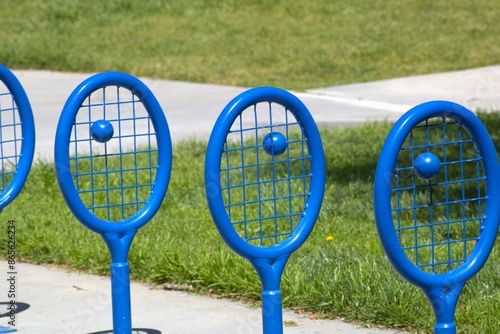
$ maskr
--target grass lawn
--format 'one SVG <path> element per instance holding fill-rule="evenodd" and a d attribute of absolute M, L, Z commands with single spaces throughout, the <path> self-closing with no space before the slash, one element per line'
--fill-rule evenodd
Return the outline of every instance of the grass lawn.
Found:
<path fill-rule="evenodd" d="M 468 68 L 496 64 L 500 55 L 498 14 L 500 10 L 500 2 L 495 0 L 457 1 L 411 0 L 355 0 L 351 1 L 333 0 L 286 1 L 254 0 L 242 2 L 233 0 L 146 1 L 122 0 L 95 1 L 59 0 L 22 0 L 2 2 L 0 26 L 0 63 L 15 69 L 24 68 L 88 72 L 112 70 L 124 71 L 134 75 L 197 82 L 205 82 L 249 87 L 267 85 L 296 90 L 386 78 Z"/>
<path fill-rule="evenodd" d="M 403 328 L 420 333 L 431 333 L 434 322 L 432 311 L 422 292 L 399 277 L 386 258 L 379 242 L 373 217 L 372 192 L 373 175 L 381 146 L 391 126 L 387 123 L 369 123 L 353 129 L 323 129 L 322 134 L 327 160 L 327 186 L 322 212 L 314 230 L 307 242 L 291 258 L 285 270 L 282 282 L 284 307 L 312 312 L 318 317 L 339 318 L 371 325 Z M 256 273 L 249 263 L 236 255 L 224 244 L 215 228 L 207 208 L 203 183 L 204 158 L 206 142 L 185 141 L 177 144 L 174 153 L 172 177 L 166 198 L 156 217 L 138 232 L 131 249 L 129 260 L 133 279 L 145 282 L 191 285 L 199 292 L 258 302 L 261 289 Z M 33 263 L 53 263 L 92 273 L 107 274 L 110 261 L 107 249 L 100 237 L 80 225 L 68 210 L 57 186 L 52 163 L 38 162 L 33 168 L 23 192 L 1 215 L 6 219 L 16 219 L 18 251 L 20 258 Z M 500 252 L 496 246 L 493 254 L 481 272 L 467 284 L 457 307 L 456 320 L 462 333 L 494 333 L 500 325 L 497 315 L 500 311 Z M 496 114 L 481 114 L 491 132 L 500 126 L 500 117 Z M 500 137 L 495 135 L 496 145 L 500 144 Z"/>
<path fill-rule="evenodd" d="M 0 26 L 0 63 L 14 69 L 40 69 L 83 72 L 122 71 L 139 76 L 250 87 L 268 85 L 294 90 L 498 64 L 500 52 L 498 17 L 500 2 L 495 0 L 466 1 L 399 0 L 349 1 L 332 0 L 288 1 L 254 0 L 243 2 L 232 0 L 147 1 L 119 0 L 98 1 L 56 0 L 21 0 L 2 2 Z M 369 325 L 402 328 L 419 333 L 431 333 L 435 318 L 423 293 L 400 278 L 385 257 L 376 232 L 373 214 L 372 182 L 379 151 L 391 125 L 387 123 L 369 123 L 353 129 L 323 129 L 322 134 L 328 166 L 325 198 L 318 222 L 308 241 L 289 259 L 282 281 L 283 302 L 285 307 L 314 313 L 317 317 L 340 318 Z M 154 220 L 140 230 L 133 243 L 129 259 L 133 279 L 145 282 L 191 285 L 199 292 L 258 302 L 261 289 L 257 276 L 250 264 L 230 251 L 218 235 L 207 208 L 203 184 L 203 168 L 206 142 L 184 141 L 175 147 L 172 177 L 166 198 Z M 38 161 L 34 166 L 24 189 L 18 198 L 2 212 L 2 218 L 16 220 L 18 256 L 33 263 L 52 263 L 92 273 L 105 274 L 109 272 L 109 254 L 103 241 L 78 223 L 67 208 L 56 182 L 53 162 Z M 467 284 L 458 303 L 456 321 L 462 333 L 497 333 L 500 323 L 496 315 L 500 313 L 500 252 L 497 246 L 483 270 Z M 500 120 L 497 114 L 482 114 L 498 147 Z M 7 231 L 0 233 L 0 243 L 5 249 Z"/>

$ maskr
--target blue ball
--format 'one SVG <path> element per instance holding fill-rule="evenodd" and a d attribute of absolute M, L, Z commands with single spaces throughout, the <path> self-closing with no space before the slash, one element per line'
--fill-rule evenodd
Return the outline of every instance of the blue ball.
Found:
<path fill-rule="evenodd" d="M 272 132 L 267 134 L 264 138 L 262 143 L 264 151 L 268 154 L 271 155 L 279 155 L 285 152 L 287 148 L 288 144 L 286 139 L 284 135 L 278 132 Z"/>
<path fill-rule="evenodd" d="M 114 129 L 112 125 L 109 121 L 105 120 L 98 120 L 91 125 L 90 130 L 91 137 L 96 141 L 100 143 L 103 143 L 107 142 L 112 138 L 114 133 Z"/>
<path fill-rule="evenodd" d="M 441 164 L 440 159 L 434 154 L 429 152 L 425 152 L 417 156 L 413 163 L 414 170 L 417 176 L 425 180 L 430 180 L 437 176 L 440 172 Z"/>

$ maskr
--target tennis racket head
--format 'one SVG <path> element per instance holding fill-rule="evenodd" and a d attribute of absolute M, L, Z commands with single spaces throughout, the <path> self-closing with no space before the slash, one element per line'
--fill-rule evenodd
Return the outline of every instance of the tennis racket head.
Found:
<path fill-rule="evenodd" d="M 0 64 L 0 179 L 0 210 L 10 203 L 20 192 L 25 182 L 31 167 L 34 154 L 35 140 L 35 133 L 34 120 L 31 107 L 27 96 L 20 82 L 10 70 L 4 66 Z"/>
<path fill-rule="evenodd" d="M 171 140 L 166 119 L 158 102 L 147 86 L 138 79 L 125 73 L 115 72 L 95 74 L 80 84 L 69 97 L 60 116 L 55 139 L 55 158 L 57 178 L 63 195 L 71 211 L 83 225 L 99 233 L 113 232 L 120 233 L 139 228 L 149 221 L 159 208 L 166 193 L 170 175 L 172 154 Z"/>
<path fill-rule="evenodd" d="M 292 253 L 306 240 L 313 228 L 321 207 L 325 184 L 325 161 L 322 143 L 317 127 L 310 113 L 301 101 L 293 95 L 281 89 L 270 87 L 257 87 L 249 90 L 237 96 L 224 108 L 216 122 L 208 143 L 205 168 L 205 186 L 208 205 L 217 229 L 227 244 L 238 254 L 249 259 L 261 258 L 268 259 L 276 259 L 283 255 Z"/>
<path fill-rule="evenodd" d="M 443 101 L 433 101 L 416 106 L 401 117 L 391 130 L 383 146 L 376 170 L 374 186 L 374 199 L 375 217 L 380 239 L 387 255 L 393 265 L 402 276 L 413 284 L 423 288 L 435 286 L 448 287 L 461 282 L 465 282 L 478 272 L 486 261 L 495 241 L 499 225 L 499 183 L 500 169 L 495 147 L 483 124 L 472 112 L 455 103 Z"/>

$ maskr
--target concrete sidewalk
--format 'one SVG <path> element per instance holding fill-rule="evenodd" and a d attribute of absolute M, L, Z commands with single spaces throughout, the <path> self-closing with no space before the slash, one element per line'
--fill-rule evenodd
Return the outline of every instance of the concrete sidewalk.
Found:
<path fill-rule="evenodd" d="M 500 65 L 483 68 L 349 85 L 310 90 L 303 93 L 295 93 L 309 109 L 319 126 L 342 126 L 377 120 L 395 120 L 416 104 L 437 99 L 454 101 L 474 110 L 500 110 Z M 80 274 L 50 267 L 18 263 L 17 293 L 18 309 L 16 324 L 19 333 L 42 333 L 111 333 L 111 313 L 110 278 Z M 133 316 L 133 327 L 139 329 L 138 333 L 156 334 L 161 333 L 261 333 L 261 310 L 248 308 L 245 304 L 203 296 L 196 296 L 180 291 L 152 290 L 150 286 L 134 283 L 131 287 Z M 189 137 L 207 138 L 218 115 L 229 101 L 247 88 L 143 79 L 157 97 L 165 112 L 174 142 Z M 74 88 L 90 74 L 70 74 L 42 71 L 14 71 L 25 88 L 32 105 L 36 122 L 37 140 L 36 159 L 52 159 L 55 131 L 60 113 L 66 100 Z M 284 314 L 284 320 L 298 325 L 284 328 L 286 334 L 301 333 L 351 333 L 355 334 L 382 333 L 401 333 L 393 330 L 368 329 L 339 321 L 311 319 L 287 310 Z M 7 324 L 5 299 L 8 288 L 6 279 L 1 279 L 0 287 L 1 325 Z M 0 261 L 0 266 L 6 272 L 7 265 L 5 261 Z"/>
<path fill-rule="evenodd" d="M 319 126 L 338 126 L 358 124 L 368 121 L 383 120 L 396 120 L 406 111 L 418 104 L 432 100 L 449 100 L 459 103 L 472 110 L 500 110 L 500 65 L 460 71 L 443 73 L 316 89 L 296 94 L 310 110 Z M 156 96 L 166 115 L 173 141 L 192 137 L 208 138 L 217 117 L 229 101 L 248 88 L 169 81 L 141 78 Z M 91 75 L 89 74 L 72 74 L 43 71 L 14 71 L 23 85 L 30 99 L 35 117 L 37 135 L 36 156 L 51 159 L 53 155 L 53 144 L 58 118 L 66 100 L 76 86 Z"/>
<path fill-rule="evenodd" d="M 112 334 L 111 287 L 109 278 L 76 273 L 54 268 L 21 263 L 17 265 L 18 279 L 17 289 L 19 293 L 17 301 L 21 303 L 18 307 L 30 307 L 16 315 L 17 328 L 20 333 L 41 334 L 53 333 L 58 334 Z M 216 299 L 209 296 L 200 296 L 181 291 L 158 290 L 144 284 L 131 283 L 132 321 L 135 334 L 223 334 L 227 333 L 244 334 L 261 333 L 261 309 L 250 308 L 245 304 L 224 299 Z M 301 315 L 291 311 L 285 311 L 283 315 L 284 321 L 297 325 L 284 328 L 284 334 L 307 334 L 348 333 L 365 334 L 402 333 L 395 331 L 368 329 L 336 320 L 312 320 L 306 315 Z M 1 268 L 7 268 L 6 262 L 0 262 Z M 7 325 L 7 320 L 2 319 L 0 325 Z M 2 315 L 7 305 L 2 305 Z M 1 291 L 6 291 L 2 282 Z"/>

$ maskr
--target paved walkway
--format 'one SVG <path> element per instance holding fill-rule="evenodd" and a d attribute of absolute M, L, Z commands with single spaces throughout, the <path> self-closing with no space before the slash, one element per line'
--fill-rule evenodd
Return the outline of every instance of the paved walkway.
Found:
<path fill-rule="evenodd" d="M 500 65 L 462 71 L 427 75 L 315 89 L 302 93 L 295 93 L 306 105 L 319 125 L 336 126 L 359 124 L 363 122 L 377 120 L 396 120 L 405 112 L 417 104 L 437 99 L 454 101 L 474 110 L 500 110 Z M 190 137 L 207 138 L 211 132 L 213 125 L 219 114 L 229 101 L 248 88 L 146 79 L 142 78 L 158 99 L 166 115 L 173 141 Z M 42 71 L 15 71 L 30 99 L 35 117 L 37 136 L 37 157 L 51 158 L 53 154 L 53 144 L 57 122 L 64 103 L 75 87 L 89 76 L 89 74 L 71 74 Z"/>
<path fill-rule="evenodd" d="M 334 126 L 352 125 L 375 120 L 396 120 L 406 111 L 417 104 L 436 99 L 455 101 L 473 110 L 500 110 L 500 66 L 492 66 L 478 69 L 316 89 L 296 94 L 310 110 L 319 125 Z M 16 322 L 18 331 L 22 333 L 56 333 L 60 334 L 81 333 L 100 334 L 111 333 L 110 278 L 80 274 L 59 269 L 22 263 L 18 265 L 18 279 L 17 286 L 19 307 Z M 248 308 L 245 304 L 177 291 L 155 290 L 146 285 L 133 283 L 131 287 L 133 315 L 133 326 L 140 334 L 193 333 L 215 334 L 228 333 L 261 333 L 261 310 Z M 246 88 L 143 79 L 157 97 L 165 112 L 174 141 L 190 137 L 207 138 L 219 113 L 230 100 Z M 69 94 L 89 74 L 69 74 L 41 71 L 14 71 L 28 93 L 34 111 L 37 135 L 36 158 L 52 159 L 55 130 L 60 112 Z M 283 319 L 292 321 L 299 326 L 285 327 L 285 334 L 315 334 L 338 333 L 354 334 L 401 333 L 391 330 L 367 329 L 340 321 L 326 320 L 314 320 L 287 310 Z M 1 302 L 7 297 L 3 295 L 0 299 L 0 315 L 5 316 L 6 304 Z M 0 279 L 0 293 L 7 291 L 6 279 Z M 8 318 L 1 317 L 0 325 L 6 325 Z M 0 261 L 0 268 L 7 268 L 5 261 Z"/>

